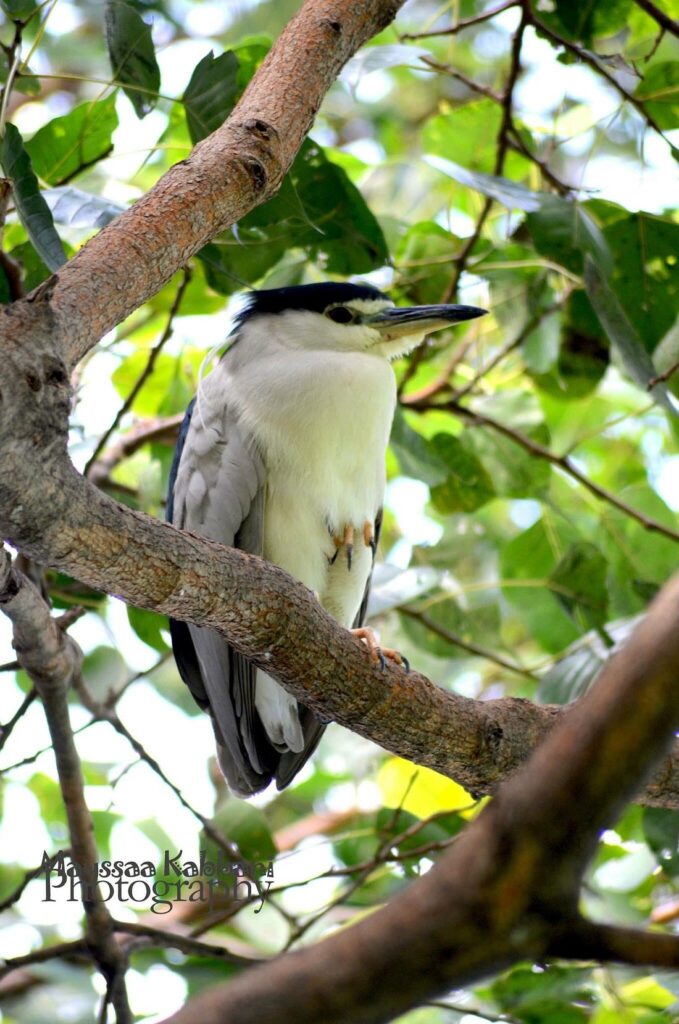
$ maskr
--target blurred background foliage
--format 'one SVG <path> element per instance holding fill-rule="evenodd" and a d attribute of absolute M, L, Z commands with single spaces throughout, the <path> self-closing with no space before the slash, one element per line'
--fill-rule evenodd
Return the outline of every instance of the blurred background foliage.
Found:
<path fill-rule="evenodd" d="M 71 443 L 74 462 L 119 501 L 161 517 L 177 424 L 197 385 L 205 354 L 224 340 L 242 289 L 361 275 L 408 304 L 456 299 L 489 308 L 489 316 L 442 334 L 396 367 L 402 397 L 389 455 L 389 488 L 371 614 L 384 639 L 444 687 L 483 700 L 508 694 L 563 703 L 580 695 L 679 562 L 677 416 L 679 341 L 679 223 L 675 207 L 679 87 L 676 33 L 662 29 L 651 5 L 630 0 L 505 2 L 412 0 L 392 26 L 348 63 L 278 194 L 203 249 L 159 294 L 103 340 L 78 371 Z M 63 575 L 36 568 L 57 610 L 85 609 L 71 629 L 85 652 L 83 693 L 73 696 L 72 713 L 101 855 L 161 864 L 165 849 L 194 858 L 226 836 L 245 858 L 274 860 L 275 884 L 262 909 L 232 901 L 210 915 L 201 904 L 177 904 L 167 919 L 131 902 L 110 904 L 117 919 L 175 928 L 255 958 L 314 939 L 377 906 L 430 866 L 479 806 L 454 783 L 391 756 L 339 728 L 330 728 L 315 758 L 289 790 L 244 803 L 229 797 L 213 767 L 210 728 L 180 681 L 169 654 L 166 621 L 95 593 Z M 298 3 L 291 0 L 116 2 L 1 0 L 2 166 L 16 200 L 4 191 L 0 299 L 8 303 L 33 287 L 224 120 Z M 1 844 L 2 956 L 22 955 L 81 934 L 78 903 L 44 903 L 44 884 L 25 875 L 69 842 L 46 729 L 26 676 L 17 672 L 3 621 Z M 660 1024 L 678 1019 L 679 973 L 552 964 L 520 965 L 499 978 L 407 1015 L 408 1024 L 505 1020 L 525 1024 Z M 632 807 L 602 841 L 582 896 L 590 914 L 622 923 L 677 920 L 677 813 Z M 56 956 L 9 975 L 0 986 L 2 1021 L 91 1021 L 102 987 L 85 962 Z M 127 980 L 139 1020 L 158 1020 L 198 990 L 238 969 L 197 951 L 180 953 L 136 938 Z M 663 0 L 664 16 L 679 17 L 678 0 Z"/>

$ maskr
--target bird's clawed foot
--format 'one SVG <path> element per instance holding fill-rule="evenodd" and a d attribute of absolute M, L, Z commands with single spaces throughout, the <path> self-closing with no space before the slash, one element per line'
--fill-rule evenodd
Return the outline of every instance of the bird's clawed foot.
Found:
<path fill-rule="evenodd" d="M 336 534 L 331 531 L 332 538 L 336 549 L 334 555 L 329 559 L 330 564 L 334 564 L 341 549 L 345 549 L 347 568 L 351 571 L 354 548 L 354 543 L 356 530 L 354 526 L 350 524 L 345 526 L 342 534 Z M 374 558 L 376 547 L 374 533 L 374 525 L 371 521 L 367 520 L 363 523 L 362 534 L 363 541 L 366 547 L 370 547 Z"/>
<path fill-rule="evenodd" d="M 373 630 L 367 627 L 354 628 L 349 631 L 363 643 L 367 646 L 372 660 L 374 664 L 379 664 L 382 669 L 385 669 L 387 660 L 405 669 L 406 673 L 411 669 L 408 660 L 396 650 L 389 648 L 385 648 L 381 647 Z"/>

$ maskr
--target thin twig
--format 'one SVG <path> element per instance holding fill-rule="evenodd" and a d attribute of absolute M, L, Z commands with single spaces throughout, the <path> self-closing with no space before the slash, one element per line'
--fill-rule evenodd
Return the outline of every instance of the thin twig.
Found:
<path fill-rule="evenodd" d="M 32 964 L 41 963 L 57 958 L 69 959 L 76 956 L 84 956 L 91 959 L 91 952 L 85 939 L 82 938 L 78 940 L 56 943 L 27 954 L 6 959 L 0 967 L 0 980 L 15 970 Z"/>
<path fill-rule="evenodd" d="M 521 4 L 521 20 L 513 36 L 512 42 L 510 66 L 502 98 L 502 116 L 497 139 L 497 144 L 493 174 L 497 176 L 502 174 L 506 156 L 510 144 L 509 133 L 512 126 L 512 105 L 514 88 L 521 70 L 521 49 L 525 30 L 528 24 L 528 16 L 527 5 Z M 482 230 L 493 204 L 492 198 L 485 197 L 481 211 L 472 233 L 466 240 L 454 263 L 454 272 L 442 298 L 442 302 L 448 302 L 456 293 L 461 276 L 465 269 L 468 258 L 481 235 Z"/>
<path fill-rule="evenodd" d="M 114 921 L 114 931 L 148 940 L 143 944 L 148 947 L 160 947 L 173 948 L 188 955 L 196 955 L 216 958 L 244 967 L 253 966 L 264 961 L 260 959 L 241 956 L 232 952 L 220 945 L 202 942 L 192 937 L 181 935 L 136 922 Z"/>
<path fill-rule="evenodd" d="M 103 703 L 95 701 L 81 677 L 73 683 L 84 705 L 97 720 L 107 722 L 130 743 L 135 752 L 162 780 L 172 791 L 181 803 L 201 824 L 205 832 L 224 852 L 233 861 L 239 862 L 245 859 L 235 845 L 227 840 L 214 826 L 211 821 L 189 803 L 180 790 L 167 776 L 156 759 L 146 751 L 142 744 L 131 734 L 119 717 L 115 708 Z"/>
<path fill-rule="evenodd" d="M 677 361 L 667 369 L 667 370 L 651 379 L 646 386 L 646 390 L 651 391 L 656 384 L 669 380 L 679 369 L 679 361 Z"/>
<path fill-rule="evenodd" d="M 441 638 L 451 644 L 494 663 L 500 667 L 522 676 L 535 680 L 539 677 L 530 670 L 507 660 L 489 649 L 470 641 L 465 640 L 460 636 L 442 626 L 424 612 L 406 607 L 400 607 L 399 612 L 406 617 L 420 623 Z"/>
<path fill-rule="evenodd" d="M 503 12 L 514 7 L 519 5 L 520 0 L 505 0 L 507 1 L 493 8 L 469 18 L 462 19 L 455 24 L 446 28 L 416 33 L 407 33 L 400 36 L 401 40 L 413 40 L 444 35 L 454 35 L 465 29 L 482 23 L 493 18 Z"/>
<path fill-rule="evenodd" d="M 545 309 L 537 311 L 526 323 L 515 338 L 511 340 L 502 348 L 473 376 L 469 382 L 454 392 L 452 398 L 457 401 L 473 390 L 479 382 L 513 351 L 520 346 L 523 342 L 543 321 L 558 311 L 566 300 L 570 291 L 568 293 Z"/>
<path fill-rule="evenodd" d="M 639 113 L 649 127 L 655 131 L 665 140 L 665 135 L 660 127 L 641 101 L 627 91 L 594 55 L 557 33 L 553 28 L 542 21 L 531 10 L 529 22 L 556 43 L 575 56 L 606 80 L 619 94 L 626 101 Z"/>
<path fill-rule="evenodd" d="M 531 438 L 486 415 L 460 405 L 457 401 L 452 400 L 442 403 L 412 403 L 409 407 L 417 411 L 448 410 L 474 422 L 488 426 L 514 442 L 535 457 L 549 462 L 577 481 L 599 499 L 613 506 L 640 524 L 644 529 L 661 534 L 671 540 L 679 542 L 679 532 L 647 516 L 621 500 L 616 495 L 597 484 L 580 471 L 568 456 L 560 456 Z"/>
<path fill-rule="evenodd" d="M 101 488 L 110 480 L 109 475 L 116 466 L 125 459 L 130 457 L 145 444 L 157 441 L 174 442 L 183 418 L 183 413 L 172 416 L 139 422 L 115 444 L 101 454 L 93 464 L 91 458 L 88 477 L 92 483 Z M 115 487 L 121 486 L 110 481 Z"/>
<path fill-rule="evenodd" d="M 17 723 L 28 709 L 33 702 L 37 695 L 36 689 L 32 687 L 23 700 L 16 712 L 8 722 L 0 727 L 0 750 L 2 750 Z M 18 661 L 15 665 L 19 668 Z"/>
<path fill-rule="evenodd" d="M 8 909 L 19 901 L 29 883 L 46 871 L 51 869 L 55 863 L 63 857 L 71 857 L 71 850 L 61 850 L 46 864 L 42 863 L 37 867 L 26 872 L 21 882 L 13 891 L 10 895 L 0 902 L 0 912 Z"/>
<path fill-rule="evenodd" d="M 157 360 L 163 348 L 172 335 L 174 328 L 174 320 L 191 277 L 190 269 L 186 266 L 183 271 L 183 275 L 168 315 L 166 326 L 157 342 L 150 352 L 148 360 L 142 372 L 116 414 L 112 423 L 99 440 L 84 469 L 84 475 L 89 476 L 90 471 L 112 435 L 117 429 L 121 421 L 132 406 L 136 398 L 153 372 Z"/>

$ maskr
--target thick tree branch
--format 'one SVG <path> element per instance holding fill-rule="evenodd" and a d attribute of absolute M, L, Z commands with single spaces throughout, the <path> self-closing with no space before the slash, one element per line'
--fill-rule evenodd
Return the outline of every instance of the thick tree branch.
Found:
<path fill-rule="evenodd" d="M 199 1018 L 203 1024 L 260 1024 L 274 1015 L 278 1024 L 342 1024 L 380 1024 L 451 988 L 524 958 L 544 957 L 555 949 L 579 958 L 582 954 L 575 941 L 569 946 L 567 936 L 580 930 L 586 940 L 585 952 L 630 962 L 635 941 L 628 932 L 580 923 L 576 908 L 582 874 L 603 828 L 612 822 L 669 743 L 679 723 L 679 691 L 676 686 L 676 666 L 679 659 L 679 580 L 677 576 L 663 591 L 622 652 L 610 661 L 592 690 L 559 723 L 531 759 L 503 788 L 431 871 L 383 909 L 311 947 L 285 956 L 191 1001 L 165 1024 L 186 1024 Z M 645 952 L 652 962 L 675 963 L 676 941 L 643 936 Z"/>
<path fill-rule="evenodd" d="M 607 961 L 646 966 L 651 965 L 675 969 L 679 968 L 679 935 L 608 925 L 577 918 L 567 930 L 552 941 L 550 951 L 552 955 L 567 958 Z"/>
<path fill-rule="evenodd" d="M 84 246 L 58 275 L 53 302 L 68 364 L 73 365 L 108 331 L 159 290 L 186 261 L 207 242 L 275 193 L 314 120 L 323 98 L 345 63 L 365 41 L 390 23 L 404 0 L 356 0 L 349 5 L 339 0 L 307 0 L 279 38 L 226 123 L 194 148 L 189 157 L 174 166 L 149 192 Z"/>

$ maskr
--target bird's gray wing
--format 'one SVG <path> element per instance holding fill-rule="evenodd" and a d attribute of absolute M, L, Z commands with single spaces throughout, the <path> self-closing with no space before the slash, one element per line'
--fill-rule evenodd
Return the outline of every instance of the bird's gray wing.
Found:
<path fill-rule="evenodd" d="M 182 426 L 171 473 L 167 517 L 174 525 L 255 554 L 262 554 L 265 471 L 261 457 L 253 441 L 237 418 L 218 398 L 212 402 L 201 394 L 201 404 L 191 403 Z M 211 713 L 217 743 L 219 760 L 230 787 L 239 795 L 249 795 L 268 786 L 279 760 L 279 755 L 270 744 L 259 719 L 254 703 L 256 668 L 233 649 L 213 630 L 170 620 L 170 627 L 174 652 L 180 674 L 199 704 Z"/>
<path fill-rule="evenodd" d="M 319 720 L 317 716 L 304 706 L 300 705 L 300 722 L 302 726 L 305 742 L 303 750 L 299 753 L 289 752 L 282 754 L 275 775 L 277 788 L 281 790 L 287 786 L 315 750 L 321 738 L 327 723 Z M 361 604 L 354 620 L 353 628 L 358 628 L 364 624 L 369 598 L 372 575 L 372 570 L 367 580 Z M 374 529 L 373 567 L 382 524 L 383 511 L 380 507 L 375 518 Z"/>

